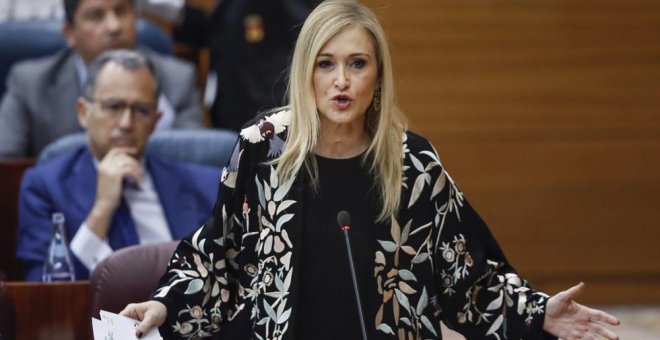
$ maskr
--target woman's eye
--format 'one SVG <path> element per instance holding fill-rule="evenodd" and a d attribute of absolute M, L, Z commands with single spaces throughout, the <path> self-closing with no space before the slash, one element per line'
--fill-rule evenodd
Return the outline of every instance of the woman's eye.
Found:
<path fill-rule="evenodd" d="M 328 60 L 322 60 L 317 63 L 317 64 L 319 68 L 324 69 L 330 68 L 332 66 L 332 62 Z"/>
<path fill-rule="evenodd" d="M 366 61 L 362 59 L 357 59 L 353 61 L 350 66 L 354 67 L 355 68 L 359 69 L 363 68 L 366 64 Z"/>

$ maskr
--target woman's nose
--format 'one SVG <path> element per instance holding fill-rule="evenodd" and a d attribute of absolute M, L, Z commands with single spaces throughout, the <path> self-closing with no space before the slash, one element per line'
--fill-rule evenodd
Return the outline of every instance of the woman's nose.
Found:
<path fill-rule="evenodd" d="M 344 69 L 339 67 L 337 76 L 335 80 L 335 86 L 337 89 L 344 90 L 350 86 L 350 81 L 348 75 Z"/>

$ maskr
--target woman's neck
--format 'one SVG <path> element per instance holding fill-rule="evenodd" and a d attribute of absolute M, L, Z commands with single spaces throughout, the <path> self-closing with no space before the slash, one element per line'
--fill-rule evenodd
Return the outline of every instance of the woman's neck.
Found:
<path fill-rule="evenodd" d="M 342 159 L 355 157 L 363 153 L 369 147 L 369 139 L 365 129 L 346 129 L 341 127 L 337 127 L 333 129 L 321 129 L 317 143 L 313 150 L 314 154 L 327 158 Z"/>

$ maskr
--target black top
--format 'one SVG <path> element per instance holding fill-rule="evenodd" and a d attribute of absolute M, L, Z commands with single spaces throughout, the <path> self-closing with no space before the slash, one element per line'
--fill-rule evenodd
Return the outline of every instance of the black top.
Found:
<path fill-rule="evenodd" d="M 361 164 L 361 156 L 348 159 L 332 159 L 316 156 L 319 178 L 318 190 L 308 189 L 305 195 L 306 205 L 301 246 L 300 281 L 300 296 L 297 310 L 296 339 L 360 339 L 361 335 L 358 310 L 351 275 L 344 235 L 337 222 L 337 216 L 340 211 L 345 210 L 351 215 L 351 230 L 349 234 L 363 308 L 369 304 L 365 302 L 372 298 L 365 294 L 375 292 L 373 274 L 375 231 L 379 202 L 377 192 L 374 188 L 374 181 Z M 365 316 L 374 315 L 375 311 L 364 310 Z M 369 317 L 366 321 L 368 326 L 374 323 Z"/>

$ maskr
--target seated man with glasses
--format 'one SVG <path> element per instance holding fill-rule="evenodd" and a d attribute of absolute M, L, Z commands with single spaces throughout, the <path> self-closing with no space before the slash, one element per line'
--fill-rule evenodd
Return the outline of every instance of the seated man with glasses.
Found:
<path fill-rule="evenodd" d="M 97 263 L 115 250 L 129 245 L 168 241 L 181 238 L 190 233 L 210 215 L 219 183 L 220 169 L 211 167 L 167 161 L 144 155 L 145 146 L 161 115 L 157 108 L 159 87 L 153 66 L 144 56 L 135 51 L 118 50 L 103 53 L 91 65 L 83 97 L 78 99 L 77 106 L 79 123 L 87 129 L 88 145 L 51 161 L 39 165 L 27 171 L 21 185 L 19 209 L 19 230 L 17 256 L 24 264 L 26 279 L 30 281 L 41 280 L 43 263 L 46 258 L 51 232 L 51 216 L 53 212 L 63 212 L 66 219 L 66 232 L 74 258 L 77 279 L 87 279 Z"/>
<path fill-rule="evenodd" d="M 174 57 L 157 53 L 137 43 L 137 21 L 142 8 L 138 5 L 144 1 L 124 0 L 59 0 L 64 8 L 64 20 L 62 28 L 67 47 L 54 54 L 35 59 L 29 59 L 13 65 L 6 79 L 7 90 L 0 98 L 0 159 L 28 157 L 37 157 L 45 146 L 63 136 L 81 130 L 76 117 L 76 99 L 81 95 L 88 76 L 90 63 L 103 52 L 115 49 L 125 49 L 138 50 L 149 59 L 157 72 L 161 86 L 157 106 L 162 115 L 158 122 L 156 130 L 177 129 L 197 129 L 205 127 L 197 82 L 197 73 L 194 65 Z M 37 1 L 20 1 L 33 3 Z"/>

